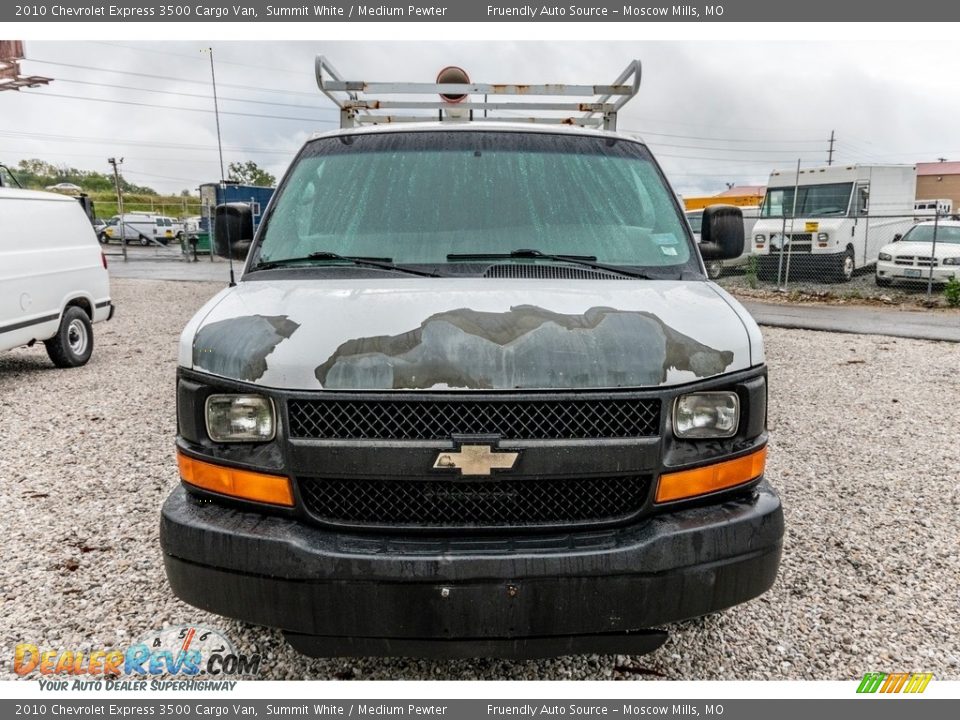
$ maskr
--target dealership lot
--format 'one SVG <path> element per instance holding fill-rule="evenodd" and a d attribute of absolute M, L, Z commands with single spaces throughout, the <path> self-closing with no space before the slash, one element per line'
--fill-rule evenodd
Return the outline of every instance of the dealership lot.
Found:
<path fill-rule="evenodd" d="M 173 598 L 165 583 L 157 536 L 160 503 L 178 480 L 173 451 L 176 344 L 183 324 L 222 284 L 114 279 L 118 317 L 97 329 L 95 353 L 88 366 L 67 372 L 53 369 L 41 347 L 0 354 L 0 511 L 10 532 L 0 566 L 0 585 L 5 611 L 0 619 L 0 677 L 11 677 L 13 646 L 24 641 L 51 648 L 121 648 L 163 626 L 197 623 L 222 629 L 240 652 L 262 654 L 262 678 L 548 679 L 581 678 L 760 679 L 851 679 L 873 670 L 933 672 L 937 678 L 960 678 L 960 600 L 956 588 L 960 565 L 956 519 L 960 506 L 960 446 L 955 440 L 960 421 L 957 344 L 765 328 L 770 376 L 770 478 L 782 494 L 788 524 L 783 564 L 775 587 L 761 598 L 721 614 L 669 627 L 671 637 L 662 649 L 646 657 L 580 656 L 539 662 L 376 660 L 313 661 L 301 657 L 285 645 L 279 632 L 240 624 L 192 609 Z"/>

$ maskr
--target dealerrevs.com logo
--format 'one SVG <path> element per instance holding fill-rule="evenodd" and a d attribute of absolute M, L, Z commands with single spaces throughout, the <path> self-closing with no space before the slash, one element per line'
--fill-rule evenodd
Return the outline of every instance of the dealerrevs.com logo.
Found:
<path fill-rule="evenodd" d="M 872 672 L 865 674 L 856 692 L 869 694 L 876 693 L 890 694 L 895 693 L 917 694 L 923 693 L 933 677 L 932 673 L 892 673 Z"/>
<path fill-rule="evenodd" d="M 233 682 L 216 683 L 212 681 L 241 676 L 254 676 L 260 673 L 261 656 L 238 653 L 222 631 L 197 625 L 185 625 L 165 628 L 149 633 L 125 648 L 80 649 L 45 649 L 30 643 L 19 643 L 14 650 L 14 670 L 20 677 L 40 679 L 42 690 L 86 689 L 146 690 L 150 681 L 149 689 L 232 689 Z M 166 681 L 152 681 L 161 677 L 178 677 L 192 680 L 202 676 L 203 682 L 182 682 L 174 686 Z"/>

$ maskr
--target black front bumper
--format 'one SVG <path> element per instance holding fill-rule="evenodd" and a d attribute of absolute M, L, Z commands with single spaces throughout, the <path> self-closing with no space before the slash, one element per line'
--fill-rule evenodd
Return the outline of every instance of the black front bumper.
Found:
<path fill-rule="evenodd" d="M 340 533 L 285 518 L 231 509 L 196 498 L 181 487 L 174 491 L 163 506 L 160 536 L 168 579 L 176 595 L 194 606 L 243 621 L 283 629 L 296 649 L 314 656 L 365 655 L 409 655 L 443 657 L 492 656 L 526 657 L 584 652 L 639 653 L 655 649 L 666 636 L 648 628 L 717 611 L 759 596 L 773 584 L 781 555 L 783 519 L 779 498 L 765 481 L 741 496 L 719 503 L 664 512 L 623 528 L 551 534 L 461 538 Z"/>

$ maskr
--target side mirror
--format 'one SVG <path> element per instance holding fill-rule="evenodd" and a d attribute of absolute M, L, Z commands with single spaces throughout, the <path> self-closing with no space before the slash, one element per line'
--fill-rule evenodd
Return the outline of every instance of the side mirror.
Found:
<path fill-rule="evenodd" d="M 244 260 L 253 240 L 253 215 L 250 206 L 246 203 L 233 202 L 216 206 L 214 213 L 213 244 L 214 253 L 220 257 L 227 258 L 231 257 L 236 260 Z"/>
<path fill-rule="evenodd" d="M 738 207 L 726 205 L 712 205 L 704 209 L 701 223 L 699 248 L 702 257 L 705 261 L 732 259 L 738 258 L 743 253 L 744 243 L 744 227 L 742 211 Z"/>
<path fill-rule="evenodd" d="M 902 238 L 902 234 L 898 233 L 893 236 L 892 242 L 898 242 L 903 239 Z"/>

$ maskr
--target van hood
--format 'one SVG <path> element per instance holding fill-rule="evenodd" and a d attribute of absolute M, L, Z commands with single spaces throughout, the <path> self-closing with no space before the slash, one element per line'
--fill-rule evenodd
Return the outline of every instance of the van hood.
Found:
<path fill-rule="evenodd" d="M 696 281 L 538 281 L 474 279 L 433 279 L 422 282 L 404 278 L 378 281 L 373 288 L 369 280 L 314 280 L 246 281 L 221 293 L 195 316 L 181 337 L 180 364 L 201 372 L 275 388 L 295 390 L 509 390 L 629 388 L 676 385 L 744 369 L 763 362 L 759 331 L 740 305 L 712 283 Z"/>

